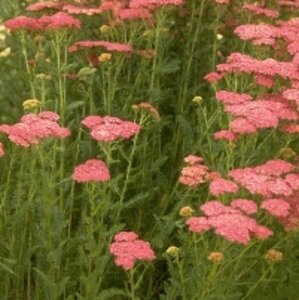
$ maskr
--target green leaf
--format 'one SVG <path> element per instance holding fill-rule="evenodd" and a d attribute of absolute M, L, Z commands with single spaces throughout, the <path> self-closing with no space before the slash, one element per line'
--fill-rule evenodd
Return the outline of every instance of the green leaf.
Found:
<path fill-rule="evenodd" d="M 178 59 L 173 59 L 166 61 L 160 68 L 159 73 L 164 74 L 170 74 L 176 72 L 180 69 L 181 61 Z"/>
<path fill-rule="evenodd" d="M 113 298 L 111 297 L 118 296 L 126 296 L 126 293 L 120 289 L 114 288 L 111 288 L 104 290 L 99 294 L 98 298 L 99 300 Z"/>
<path fill-rule="evenodd" d="M 77 108 L 85 105 L 87 103 L 84 101 L 81 100 L 73 102 L 68 105 L 66 110 L 69 111 L 71 111 L 77 109 Z"/>

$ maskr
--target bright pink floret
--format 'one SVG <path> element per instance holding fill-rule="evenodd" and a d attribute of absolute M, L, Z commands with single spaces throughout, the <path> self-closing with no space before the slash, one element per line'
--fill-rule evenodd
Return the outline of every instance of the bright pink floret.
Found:
<path fill-rule="evenodd" d="M 253 214 L 257 212 L 257 206 L 255 202 L 251 200 L 245 199 L 234 199 L 233 201 L 232 199 L 230 206 L 233 208 L 241 210 L 244 213 L 249 214 L 247 215 Z"/>
<path fill-rule="evenodd" d="M 224 178 L 220 178 L 215 180 L 214 180 L 210 183 L 209 190 L 212 195 L 217 196 L 224 195 L 222 194 L 229 193 L 234 193 L 238 192 L 239 188 L 238 187 L 234 182 L 228 180 L 222 179 Z"/>
<path fill-rule="evenodd" d="M 96 140 L 102 142 L 111 142 L 121 138 L 128 139 L 137 134 L 138 134 L 141 128 L 140 125 L 130 121 L 125 121 L 120 119 L 116 117 L 107 116 L 103 117 L 97 116 L 90 116 L 85 118 L 82 122 L 82 124 L 91 129 L 91 136 Z"/>
<path fill-rule="evenodd" d="M 149 243 L 138 238 L 137 234 L 133 232 L 120 232 L 115 236 L 114 241 L 110 246 L 110 253 L 115 256 L 115 264 L 121 267 L 126 270 L 133 268 L 136 261 L 139 260 L 151 261 L 155 259 L 155 254 L 151 247 Z"/>
<path fill-rule="evenodd" d="M 21 122 L 11 125 L 4 124 L 0 126 L 0 132 L 5 133 L 12 142 L 20 146 L 24 147 L 28 147 L 33 144 L 38 144 L 40 140 L 47 138 L 64 138 L 70 135 L 70 132 L 68 128 L 60 127 L 58 123 L 59 116 L 55 113 L 48 111 L 37 114 L 33 114 L 33 113 L 25 115 L 21 118 Z"/>
<path fill-rule="evenodd" d="M 72 176 L 73 180 L 74 180 L 81 183 L 90 182 L 104 182 L 109 180 L 110 178 L 110 173 L 106 165 L 103 161 L 95 159 L 91 159 L 80 165 L 76 167 Z"/>
<path fill-rule="evenodd" d="M 265 209 L 268 213 L 276 217 L 286 217 L 289 215 L 290 205 L 288 202 L 282 199 L 266 199 L 268 200 L 264 200 L 261 205 L 261 208 Z"/>

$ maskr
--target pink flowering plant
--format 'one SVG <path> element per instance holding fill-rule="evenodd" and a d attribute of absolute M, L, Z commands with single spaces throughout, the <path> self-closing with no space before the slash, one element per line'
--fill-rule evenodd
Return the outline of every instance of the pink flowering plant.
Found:
<path fill-rule="evenodd" d="M 294 0 L 252 1 L 222 0 L 68 0 L 62 1 L 12 0 L 2 5 L 0 15 L 0 225 L 1 236 L 0 257 L 0 300 L 24 299 L 91 300 L 101 299 L 188 300 L 226 299 L 241 300 L 259 299 L 298 300 L 299 162 L 298 158 L 299 108 L 299 2 Z"/>

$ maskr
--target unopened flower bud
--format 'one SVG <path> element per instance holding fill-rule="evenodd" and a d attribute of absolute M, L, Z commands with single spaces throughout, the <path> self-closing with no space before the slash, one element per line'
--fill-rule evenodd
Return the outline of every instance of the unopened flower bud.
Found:
<path fill-rule="evenodd" d="M 223 262 L 224 256 L 222 252 L 211 252 L 208 257 L 208 261 L 209 260 L 214 263 L 220 263 L 222 260 Z"/>
<path fill-rule="evenodd" d="M 99 62 L 107 62 L 111 60 L 112 54 L 110 53 L 102 53 L 98 58 Z"/>
<path fill-rule="evenodd" d="M 273 249 L 269 249 L 265 255 L 264 257 L 267 262 L 270 263 L 275 263 L 280 262 L 283 258 L 283 253 L 277 250 Z"/>
<path fill-rule="evenodd" d="M 29 110 L 34 109 L 40 107 L 40 101 L 36 99 L 29 99 L 25 100 L 22 104 L 22 105 L 24 109 L 25 110 Z"/>
<path fill-rule="evenodd" d="M 186 207 L 182 207 L 179 212 L 180 216 L 185 217 L 191 217 L 193 215 L 194 211 L 190 206 L 184 206 Z"/>
<path fill-rule="evenodd" d="M 177 257 L 179 255 L 180 249 L 178 247 L 174 246 L 170 246 L 166 251 L 167 254 L 173 257 Z"/>

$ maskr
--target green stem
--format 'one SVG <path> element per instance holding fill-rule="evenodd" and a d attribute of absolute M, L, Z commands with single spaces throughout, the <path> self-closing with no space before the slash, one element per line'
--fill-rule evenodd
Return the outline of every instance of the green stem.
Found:
<path fill-rule="evenodd" d="M 124 185 L 120 196 L 120 201 L 119 199 L 120 204 L 116 217 L 116 224 L 120 217 L 121 212 L 123 208 L 123 203 L 126 193 L 132 167 L 133 160 L 136 149 L 137 143 L 138 138 L 139 134 L 136 134 L 134 137 L 133 142 L 133 146 L 129 157 L 129 161 L 126 172 Z"/>
<path fill-rule="evenodd" d="M 20 38 L 21 36 L 20 42 L 21 40 L 21 49 L 24 59 L 26 71 L 29 79 L 29 83 L 32 97 L 35 98 L 36 98 L 36 94 L 34 86 L 32 79 L 32 75 L 28 61 L 29 61 L 28 56 L 28 54 L 26 46 L 26 39 L 24 35 L 24 32 L 22 32 Z"/>
<path fill-rule="evenodd" d="M 129 275 L 130 291 L 130 298 L 133 300 L 137 299 L 136 298 L 135 293 L 136 286 L 135 288 L 134 272 L 135 271 L 133 267 L 131 270 L 130 268 Z"/>

